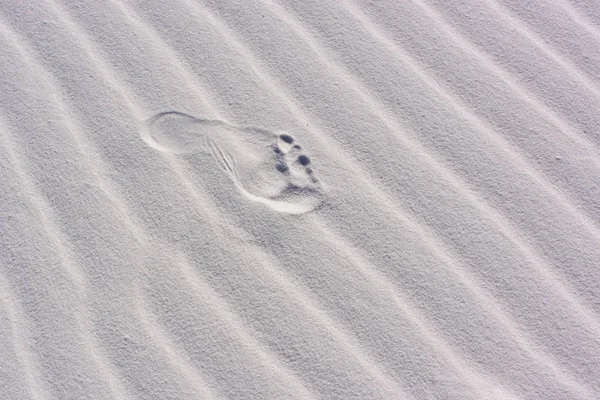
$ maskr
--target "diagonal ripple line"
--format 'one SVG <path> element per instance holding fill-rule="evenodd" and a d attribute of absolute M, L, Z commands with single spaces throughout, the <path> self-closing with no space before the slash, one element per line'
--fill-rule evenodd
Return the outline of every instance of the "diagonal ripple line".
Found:
<path fill-rule="evenodd" d="M 45 235 L 58 256 L 77 290 L 77 294 L 83 302 L 79 305 L 82 311 L 88 308 L 85 303 L 89 283 L 84 273 L 71 253 L 70 244 L 58 225 L 51 206 L 37 188 L 29 173 L 19 159 L 18 152 L 12 145 L 14 141 L 10 136 L 10 129 L 5 126 L 5 118 L 1 116 L 0 120 L 4 146 L 8 152 L 18 177 L 24 187 L 28 188 L 30 206 L 38 216 Z M 85 312 L 74 312 L 73 314 L 79 326 L 83 343 L 97 369 L 102 373 L 115 397 L 119 399 L 127 399 L 131 397 L 121 383 L 120 378 L 112 373 L 114 369 L 108 359 L 103 355 L 103 351 L 95 341 L 90 323 L 81 315 Z M 25 48 L 24 43 L 8 26 L 1 16 L 0 21 L 0 32 L 19 53 L 29 67 L 34 64 L 34 59 Z"/>
<path fill-rule="evenodd" d="M 88 168 L 97 180 L 98 185 L 112 203 L 116 205 L 116 209 L 121 212 L 121 217 L 140 243 L 146 243 L 146 237 L 140 226 L 130 219 L 131 214 L 124 207 L 124 203 L 118 198 L 114 189 L 104 173 L 98 173 L 97 169 L 104 170 L 103 162 L 92 152 L 93 148 L 81 134 L 82 130 L 68 106 L 63 100 L 64 96 L 60 95 L 60 86 L 35 57 L 32 52 L 21 39 L 0 20 L 0 29 L 4 35 L 10 38 L 26 64 L 33 71 L 43 77 L 47 85 L 53 87 L 48 92 L 61 111 L 60 115 L 77 146 L 91 163 Z M 115 393 L 116 398 L 125 399 L 129 398 L 118 377 L 110 375 L 107 379 Z M 51 240 L 56 241 L 58 248 L 66 249 L 70 247 L 67 240 L 57 227 L 52 232 Z M 100 359 L 99 351 L 95 351 L 92 359 L 103 366 L 102 370 L 111 375 L 113 370 L 108 360 Z M 219 398 L 214 394 L 209 394 L 207 387 L 195 382 L 204 382 L 197 373 L 193 385 L 197 387 L 199 393 L 206 393 L 206 398 Z M 66 258 L 68 270 L 78 279 L 82 280 L 84 277 L 74 261 Z M 91 332 L 91 327 L 86 323 L 81 327 Z M 62 251 L 63 256 L 69 253 Z M 93 348 L 97 349 L 95 343 Z M 93 335 L 86 335 L 87 338 Z"/>

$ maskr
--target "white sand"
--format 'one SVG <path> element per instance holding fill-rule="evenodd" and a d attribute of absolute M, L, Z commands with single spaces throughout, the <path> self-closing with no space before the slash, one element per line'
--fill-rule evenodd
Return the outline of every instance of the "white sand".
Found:
<path fill-rule="evenodd" d="M 98 0 L 1 0 L 0 15 L 0 399 L 541 399 L 600 399 L 600 6 L 593 0 L 389 0 L 385 1 L 257 0 Z"/>

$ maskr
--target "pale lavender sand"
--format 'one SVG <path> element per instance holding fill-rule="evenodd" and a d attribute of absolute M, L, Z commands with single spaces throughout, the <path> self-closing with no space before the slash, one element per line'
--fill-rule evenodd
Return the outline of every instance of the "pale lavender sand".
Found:
<path fill-rule="evenodd" d="M 173 0 L 32 1 L 2 0 L 0 12 L 0 399 L 369 399 L 600 399 L 600 6 L 595 1 L 443 0 L 328 1 L 308 0 Z"/>

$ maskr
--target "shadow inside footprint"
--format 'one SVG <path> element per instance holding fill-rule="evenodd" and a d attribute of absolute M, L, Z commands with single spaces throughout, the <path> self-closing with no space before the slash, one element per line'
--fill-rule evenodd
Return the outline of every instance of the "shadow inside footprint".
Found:
<path fill-rule="evenodd" d="M 310 164 L 310 160 L 307 156 L 303 155 L 300 155 L 297 160 L 303 166 L 308 166 L 306 165 Z"/>
<path fill-rule="evenodd" d="M 276 168 L 279 172 L 284 173 L 285 173 L 290 169 L 284 164 L 278 163 L 277 165 L 276 163 Z"/>
<path fill-rule="evenodd" d="M 293 143 L 294 139 L 289 135 L 285 134 L 281 134 L 280 136 L 279 134 L 279 138 L 286 143 L 290 144 Z"/>
<path fill-rule="evenodd" d="M 255 127 L 240 127 L 218 120 L 201 119 L 181 112 L 170 111 L 160 113 L 149 119 L 141 133 L 142 140 L 149 146 L 161 152 L 177 154 L 211 154 L 225 173 L 229 176 L 240 193 L 252 201 L 261 203 L 276 211 L 293 214 L 302 214 L 313 210 L 319 206 L 325 197 L 323 186 L 315 176 L 312 168 L 306 168 L 312 162 L 302 151 L 302 147 L 296 144 L 294 138 L 287 133 L 279 134 Z"/>

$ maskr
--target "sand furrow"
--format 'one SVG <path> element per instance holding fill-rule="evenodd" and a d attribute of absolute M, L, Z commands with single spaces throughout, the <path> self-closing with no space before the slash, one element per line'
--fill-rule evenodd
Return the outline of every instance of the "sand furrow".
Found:
<path fill-rule="evenodd" d="M 488 122 L 481 118 L 448 89 L 444 88 L 436 78 L 432 76 L 400 47 L 387 38 L 356 6 L 345 0 L 344 4 L 351 14 L 355 18 L 362 24 L 369 33 L 386 46 L 390 54 L 409 67 L 422 81 L 428 85 L 442 98 L 454 107 L 456 111 L 478 131 L 484 133 L 491 138 L 491 142 L 494 147 L 500 149 L 506 153 L 506 161 L 517 167 L 532 178 L 535 182 L 556 199 L 556 202 L 566 209 L 593 235 L 600 241 L 600 231 L 595 222 L 577 207 L 566 194 L 555 188 L 553 184 L 529 162 L 519 149 L 515 148 L 490 126 Z M 590 142 L 584 142 L 585 145 L 590 146 Z M 592 158 L 595 163 L 599 158 Z"/>
<path fill-rule="evenodd" d="M 473 56 L 487 69 L 488 69 L 501 80 L 506 83 L 515 94 L 533 108 L 537 112 L 549 121 L 564 134 L 571 139 L 576 141 L 585 148 L 593 149 L 596 155 L 600 154 L 600 150 L 597 144 L 591 141 L 584 135 L 572 126 L 564 117 L 557 113 L 546 104 L 538 97 L 530 91 L 519 81 L 517 77 L 509 72 L 500 65 L 482 49 L 472 42 L 443 17 L 435 8 L 423 1 L 418 0 L 413 2 L 424 14 L 439 26 L 455 45 L 464 49 L 469 54 Z M 592 160 L 597 163 L 597 157 Z"/>
<path fill-rule="evenodd" d="M 577 10 L 569 1 L 564 0 L 557 3 L 566 12 L 573 21 L 594 36 L 597 41 L 600 42 L 600 28 L 596 27 L 588 18 Z"/>
<path fill-rule="evenodd" d="M 207 383 L 202 374 L 188 357 L 169 337 L 159 322 L 158 323 L 149 308 L 150 307 L 145 300 L 145 294 L 138 289 L 135 293 L 135 301 L 136 305 L 135 312 L 136 316 L 140 318 L 147 333 L 153 341 L 160 345 L 161 349 L 167 356 L 171 364 L 176 365 L 179 373 L 185 376 L 186 380 L 191 383 L 194 390 L 189 395 L 203 399 L 211 400 L 225 398 L 221 395 Z"/>
<path fill-rule="evenodd" d="M 3 146 L 9 157 L 20 183 L 30 202 L 30 207 L 38 218 L 46 239 L 50 243 L 49 247 L 56 251 L 59 259 L 74 285 L 78 300 L 85 304 L 88 291 L 88 280 L 76 261 L 71 254 L 70 246 L 57 224 L 57 219 L 53 214 L 52 208 L 47 202 L 37 188 L 29 173 L 23 165 L 14 139 L 10 133 L 10 128 L 6 125 L 4 116 L 0 116 L 0 124 Z M 109 386 L 114 398 L 126 399 L 130 397 L 121 384 L 119 376 L 114 376 L 112 364 L 103 356 L 103 351 L 95 341 L 95 336 L 86 318 L 88 312 L 85 305 L 74 312 L 74 318 L 78 326 L 78 334 L 80 339 L 100 374 Z M 21 57 L 26 58 L 28 62 L 32 60 L 19 37 L 5 25 L 0 23 L 2 33 L 18 50 Z"/>
<path fill-rule="evenodd" d="M 36 364 L 39 362 L 29 348 L 27 331 L 30 329 L 19 305 L 15 300 L 14 295 L 2 273 L 0 271 L 0 289 L 2 293 L 0 296 L 0 301 L 3 311 L 6 312 L 9 321 L 3 320 L 5 323 L 3 327 L 3 345 L 8 345 L 8 336 L 10 335 L 10 344 L 14 349 L 16 359 L 16 363 L 20 363 L 20 368 L 17 369 L 15 364 L 1 366 L 11 370 L 18 376 L 12 379 L 16 380 L 14 381 L 3 374 L 4 381 L 0 390 L 13 398 L 19 398 L 18 391 L 28 392 L 28 398 L 24 393 L 22 398 L 43 399 L 50 399 L 55 397 L 50 395 L 42 382 L 39 369 Z M 13 361 L 3 352 L 5 364 Z M 21 382 L 14 382 L 19 378 Z M 6 333 L 10 329 L 10 334 Z"/>
<path fill-rule="evenodd" d="M 541 38 L 517 17 L 496 0 L 485 0 L 485 2 L 506 25 L 510 26 L 541 50 L 557 64 L 579 81 L 582 87 L 584 87 L 600 99 L 600 86 L 584 72 L 580 70 L 579 66 L 567 59 L 555 49 Z"/>
<path fill-rule="evenodd" d="M 108 190 L 109 184 L 103 177 L 100 167 L 101 163 L 93 153 L 93 147 L 78 134 L 83 131 L 75 119 L 67 104 L 63 102 L 57 90 L 48 90 L 55 98 L 56 103 L 60 109 L 60 115 L 64 118 L 65 125 L 77 146 L 84 154 L 83 159 L 95 162 L 87 166 L 99 181 L 98 185 L 111 202 L 117 203 L 115 211 L 125 211 L 124 215 L 118 217 L 127 221 L 131 214 L 124 210 L 123 202 L 119 200 L 112 188 Z M 105 380 L 110 385 L 113 392 L 112 398 L 129 398 L 120 382 L 123 378 L 115 376 L 116 368 L 102 355 L 105 351 L 93 342 L 95 336 L 87 320 L 87 314 L 83 313 L 82 318 L 76 318 L 81 327 L 81 336 L 86 339 L 82 340 L 92 353 L 90 358 L 98 364 L 106 376 Z M 35 71 L 37 75 L 45 77 L 44 85 L 59 87 L 51 76 L 45 71 L 40 63 L 36 61 L 31 51 L 27 49 L 27 45 L 23 40 L 12 41 L 19 44 L 20 55 L 26 60 L 28 67 Z M 57 227 L 51 227 L 54 229 L 49 237 L 53 241 L 59 240 L 67 242 L 60 232 Z M 130 222 L 126 224 L 131 231 L 134 237 L 139 238 L 141 226 Z M 69 271 L 76 270 L 78 278 L 83 279 L 81 271 L 77 271 L 75 261 L 67 260 L 65 265 Z M 191 380 L 197 388 L 202 384 L 197 375 L 196 379 Z M 50 208 L 46 205 L 44 214 L 41 219 L 44 220 L 50 212 Z M 63 244 L 59 243 L 54 246 L 58 249 L 65 248 Z M 7 30 L 11 35 L 16 39 L 16 34 Z M 176 365 L 184 371 L 186 367 Z M 93 396 L 99 396 L 100 394 L 88 393 Z M 82 314 L 79 310 L 74 316 Z M 37 199 L 43 204 L 42 199 Z M 66 253 L 63 251 L 63 258 Z"/>
<path fill-rule="evenodd" d="M 438 27 L 438 31 L 449 38 L 449 43 L 463 49 L 464 53 L 459 57 L 475 57 L 483 68 L 490 71 L 498 82 L 490 86 L 497 88 L 499 84 L 505 84 L 515 96 L 524 101 L 531 111 L 538 114 L 548 121 L 569 140 L 577 143 L 578 147 L 575 151 L 583 156 L 588 155 L 583 161 L 593 163 L 597 169 L 600 157 L 597 144 L 587 138 L 585 134 L 572 126 L 565 117 L 558 114 L 530 91 L 511 73 L 505 69 L 479 48 L 453 26 L 444 20 L 443 16 L 430 6 L 422 2 L 418 1 L 413 3 Z M 555 151 L 559 157 L 561 150 L 565 151 L 570 147 L 569 143 L 556 140 L 560 145 L 548 151 Z M 536 122 L 536 117 L 532 114 L 531 118 L 536 127 L 543 128 L 543 122 Z M 553 171 L 553 179 L 560 178 L 560 174 L 552 170 L 549 165 L 544 168 Z M 567 188 L 573 183 L 572 179 L 564 184 Z M 543 161 L 537 157 L 536 162 L 543 165 Z M 540 143 L 537 148 L 545 148 L 544 144 Z M 490 117 L 492 111 L 485 110 Z M 481 93 L 488 94 L 487 90 Z M 481 73 L 481 68 L 476 70 Z M 508 92 L 506 96 L 512 96 Z M 518 123 L 522 122 L 515 118 Z M 500 120 L 496 125 L 501 124 Z M 581 190 L 575 193 L 580 194 Z"/>
<path fill-rule="evenodd" d="M 441 14 L 443 19 L 463 36 L 470 45 L 481 49 L 507 72 L 507 77 L 516 79 L 531 92 L 575 127 L 599 147 L 600 143 L 589 127 L 597 123 L 597 117 L 583 107 L 595 107 L 598 103 L 598 98 L 590 95 L 589 91 L 576 76 L 565 72 L 564 68 L 555 68 L 556 61 L 543 49 L 548 47 L 539 41 L 531 40 L 522 32 L 511 28 L 506 19 L 499 18 L 496 12 L 482 7 L 475 7 L 467 2 L 460 1 L 454 4 L 440 3 L 435 0 L 428 0 L 428 7 L 434 7 Z M 469 15 L 458 15 L 456 7 L 465 7 L 470 10 Z M 479 27 L 484 24 L 492 29 L 482 31 Z M 466 19 L 477 21 L 477 24 L 469 24 Z M 575 113 L 572 104 L 579 104 Z"/>

